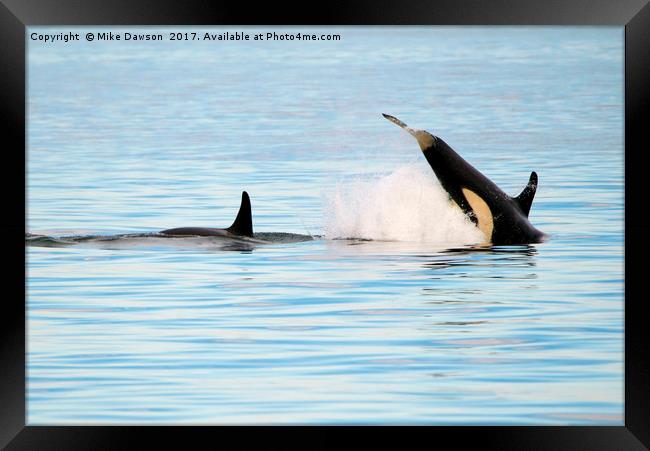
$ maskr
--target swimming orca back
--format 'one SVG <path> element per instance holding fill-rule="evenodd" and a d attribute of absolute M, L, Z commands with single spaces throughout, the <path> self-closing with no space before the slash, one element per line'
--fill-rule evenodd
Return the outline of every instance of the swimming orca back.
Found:
<path fill-rule="evenodd" d="M 253 233 L 252 218 L 250 198 L 246 191 L 242 191 L 242 198 L 240 208 L 236 218 L 232 225 L 228 228 L 226 230 L 234 234 L 253 237 Z"/>

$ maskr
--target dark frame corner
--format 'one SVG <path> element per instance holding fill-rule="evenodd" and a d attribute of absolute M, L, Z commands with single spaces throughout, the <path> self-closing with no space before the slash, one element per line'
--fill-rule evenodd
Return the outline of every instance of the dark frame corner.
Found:
<path fill-rule="evenodd" d="M 25 226 L 25 113 L 26 27 L 38 25 L 168 25 L 283 24 L 396 25 L 611 25 L 625 27 L 625 205 L 635 205 L 637 200 L 645 208 L 625 209 L 625 427 L 448 427 L 424 428 L 429 441 L 452 440 L 459 446 L 480 442 L 481 447 L 507 449 L 641 450 L 650 448 L 650 388 L 650 341 L 643 308 L 648 295 L 641 283 L 643 263 L 641 238 L 650 234 L 647 218 L 647 201 L 639 198 L 645 194 L 643 158 L 650 147 L 650 135 L 647 131 L 650 89 L 650 7 L 647 0 L 591 0 L 587 9 L 581 0 L 496 0 L 489 2 L 478 0 L 404 0 L 399 2 L 360 0 L 339 5 L 326 3 L 312 9 L 280 8 L 274 3 L 253 7 L 244 3 L 158 0 L 154 2 L 118 0 L 109 4 L 100 0 L 0 0 L 0 69 L 2 124 L 6 162 L 9 176 L 2 177 L 2 189 L 5 199 L 2 230 L 12 258 L 23 263 L 9 265 L 2 274 L 10 293 L 5 298 L 1 317 L 0 364 L 2 379 L 0 386 L 0 447 L 8 449 L 129 449 L 143 439 L 168 440 L 183 442 L 207 435 L 211 446 L 223 443 L 224 436 L 245 448 L 248 441 L 260 439 L 261 434 L 242 434 L 241 428 L 137 427 L 38 427 L 25 425 L 25 249 L 22 243 Z M 318 427 L 309 430 L 309 444 L 339 444 L 330 432 Z M 367 436 L 381 443 L 387 429 L 373 428 Z M 258 431 L 272 438 L 278 429 L 260 427 Z M 286 438 L 268 443 L 287 443 Z"/>

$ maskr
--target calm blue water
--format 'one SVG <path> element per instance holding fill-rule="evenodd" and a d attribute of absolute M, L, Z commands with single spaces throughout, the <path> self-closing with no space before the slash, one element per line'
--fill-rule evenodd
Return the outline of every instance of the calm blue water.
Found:
<path fill-rule="evenodd" d="M 314 241 L 227 248 L 211 239 L 126 238 L 57 247 L 27 246 L 27 419 L 29 424 L 469 424 L 546 425 L 623 424 L 623 186 L 623 28 L 600 27 L 460 28 L 369 27 L 313 29 L 235 28 L 230 31 L 339 33 L 339 42 L 82 42 L 49 44 L 28 40 L 28 232 L 56 237 L 152 232 L 178 226 L 228 227 L 236 214 L 242 189 L 251 194 L 255 231 L 318 235 Z M 439 197 L 442 192 L 414 139 L 381 117 L 382 111 L 437 134 L 509 194 L 518 195 L 534 169 L 541 178 L 530 220 L 551 237 L 547 242 L 524 247 L 471 248 L 473 230 Z M 109 29 L 33 28 L 29 32 L 102 31 Z M 206 31 L 176 28 L 148 32 Z"/>

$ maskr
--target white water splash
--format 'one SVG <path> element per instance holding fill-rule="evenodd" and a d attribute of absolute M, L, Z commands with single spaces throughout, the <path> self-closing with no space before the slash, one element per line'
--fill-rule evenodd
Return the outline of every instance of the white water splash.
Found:
<path fill-rule="evenodd" d="M 408 165 L 398 169 L 390 175 L 371 180 L 360 180 L 339 184 L 334 193 L 326 197 L 325 237 L 329 239 L 340 238 L 356 238 L 377 240 L 425 242 L 462 245 L 485 242 L 485 237 L 463 213 L 459 208 L 451 203 L 446 193 L 430 170 L 425 171 L 417 165 Z"/>

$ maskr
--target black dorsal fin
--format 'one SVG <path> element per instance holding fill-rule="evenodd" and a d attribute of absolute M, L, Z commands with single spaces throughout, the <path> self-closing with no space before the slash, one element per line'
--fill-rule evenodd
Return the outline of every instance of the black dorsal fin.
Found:
<path fill-rule="evenodd" d="M 233 234 L 251 237 L 253 236 L 252 216 L 250 198 L 246 191 L 243 190 L 240 208 L 236 218 L 232 225 L 227 230 Z"/>
<path fill-rule="evenodd" d="M 537 187 L 538 179 L 536 172 L 533 171 L 530 176 L 528 184 L 520 194 L 518 197 L 513 198 L 517 203 L 525 215 L 528 216 L 529 214 L 533 199 L 535 195 Z"/>

